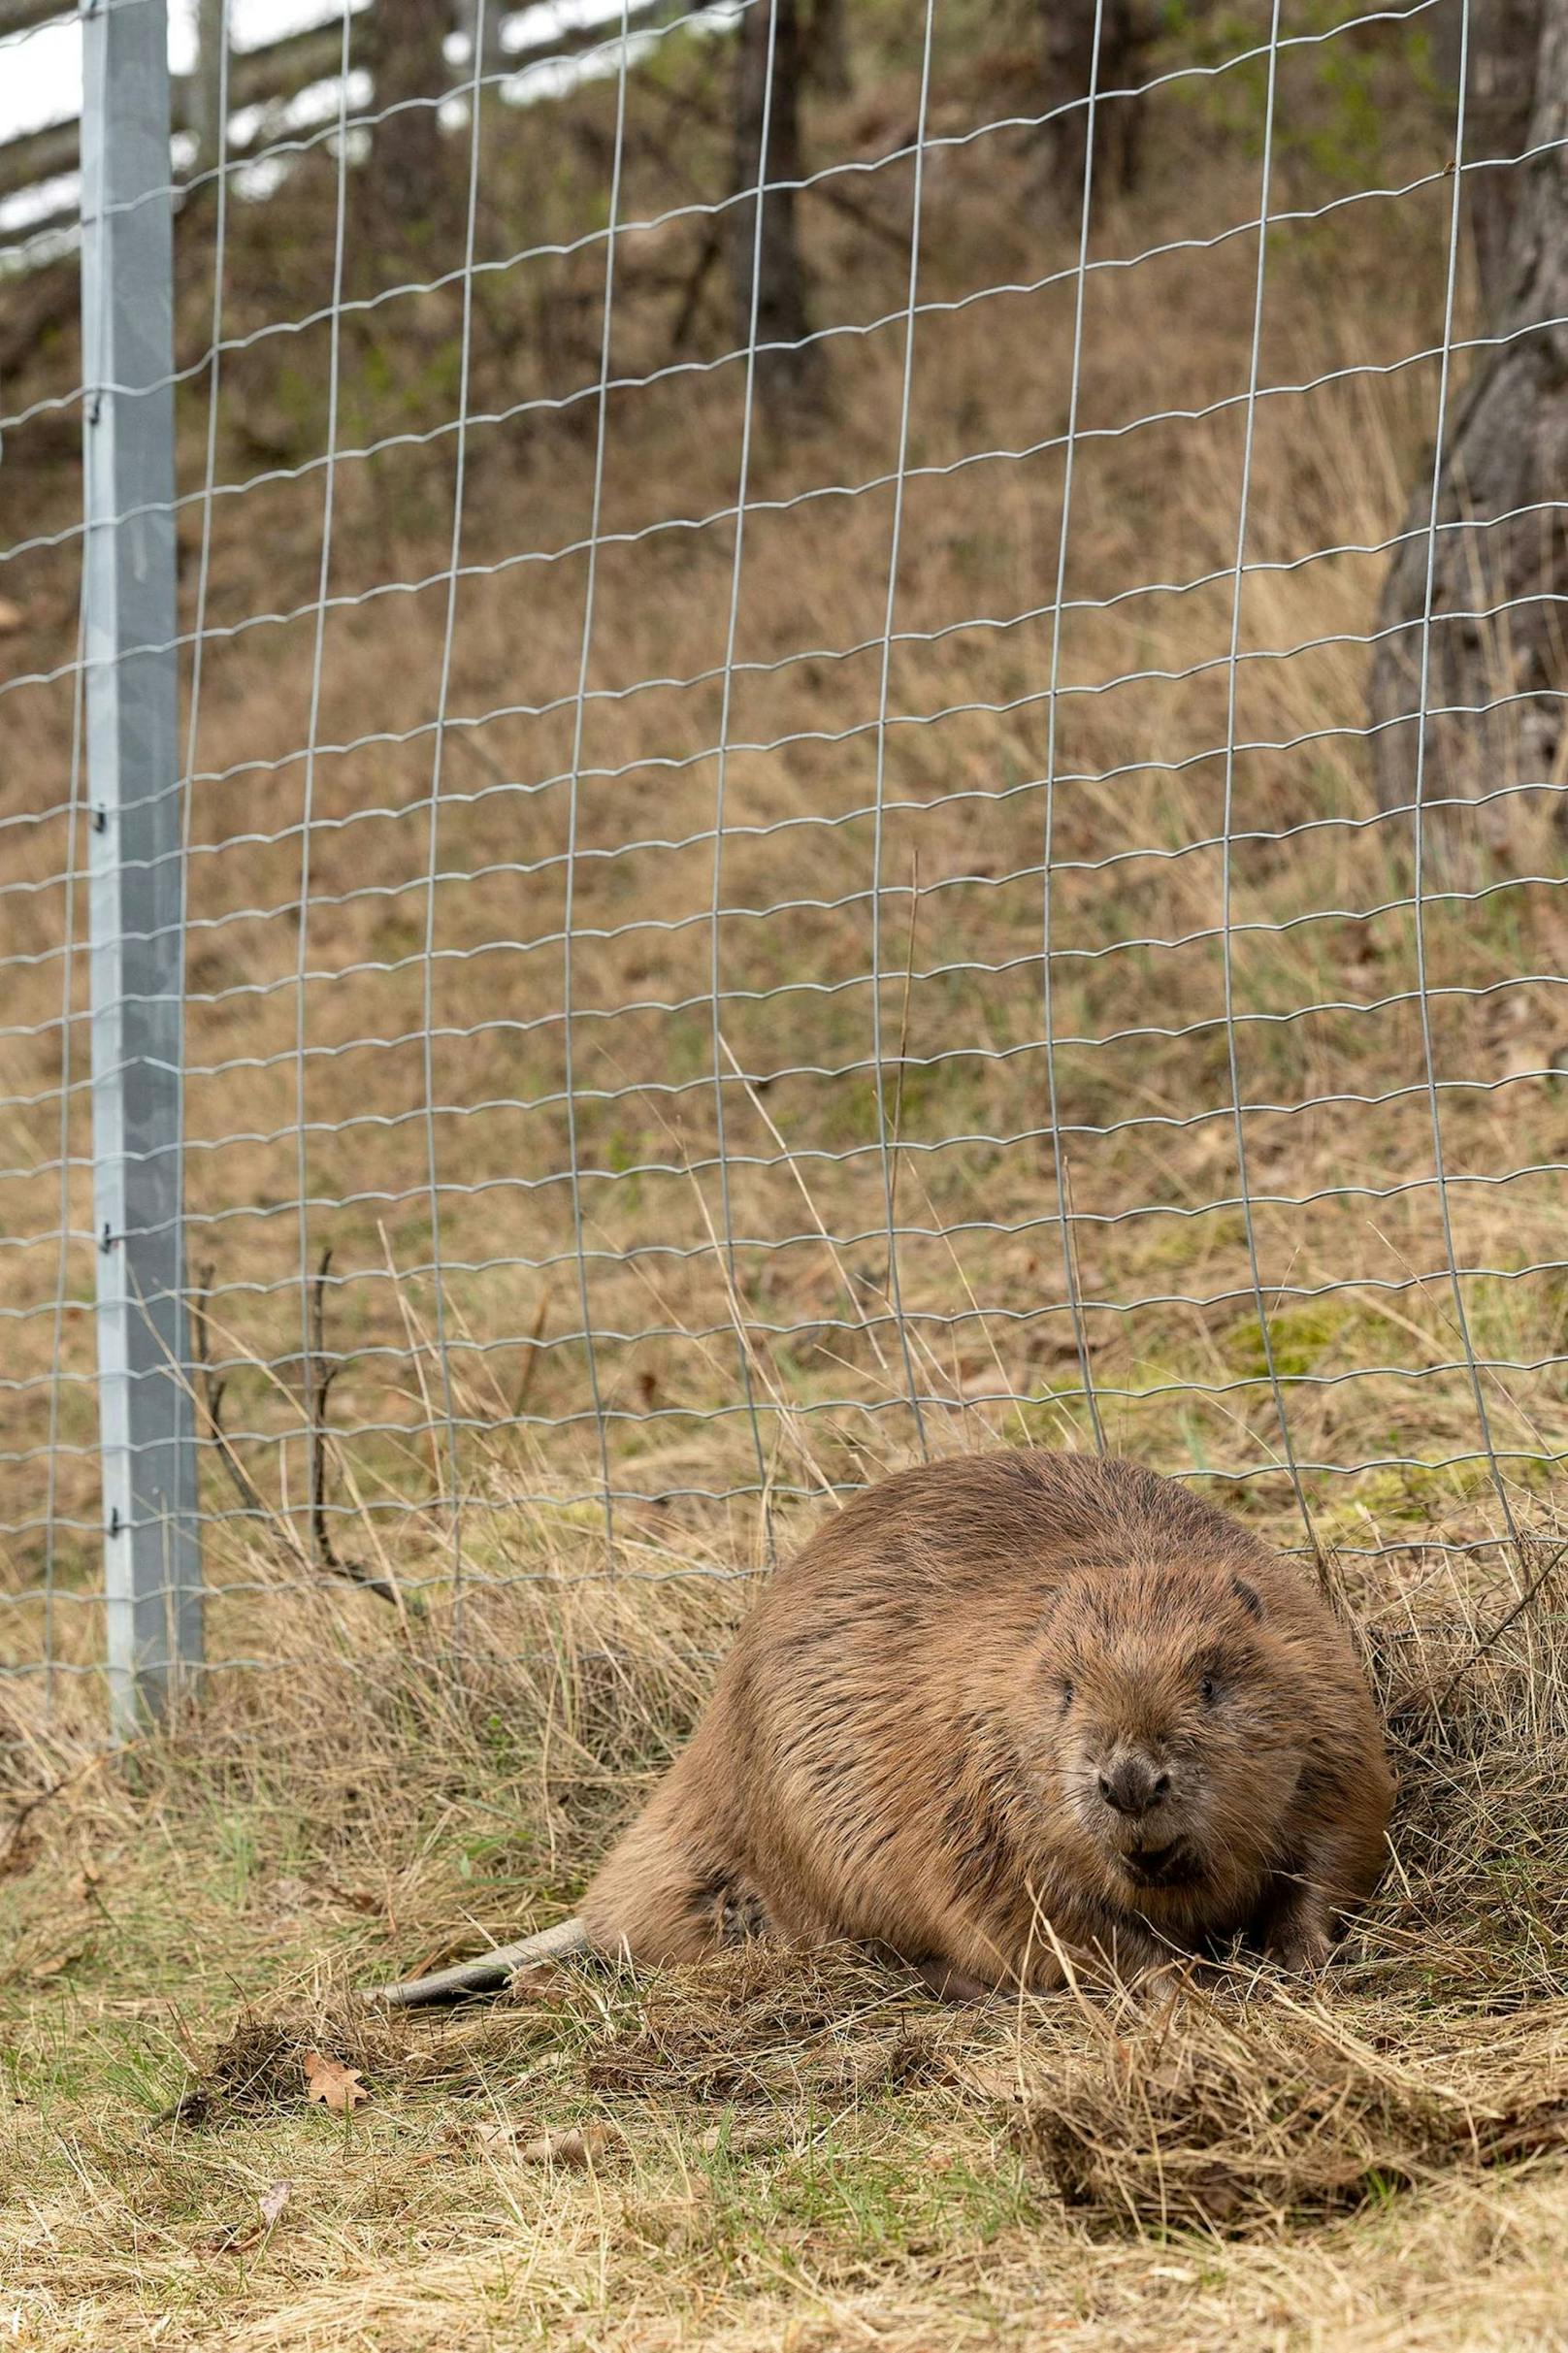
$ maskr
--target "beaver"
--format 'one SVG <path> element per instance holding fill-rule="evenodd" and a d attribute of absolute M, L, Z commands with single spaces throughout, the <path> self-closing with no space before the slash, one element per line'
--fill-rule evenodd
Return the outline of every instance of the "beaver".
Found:
<path fill-rule="evenodd" d="M 577 1920 L 382 1995 L 402 2005 L 492 1989 L 521 1965 L 582 1949 L 646 1966 L 690 1961 L 736 1935 L 759 1933 L 803 1947 L 849 1940 L 904 1962 L 952 1998 L 1007 1987 L 1051 1990 L 1078 1964 L 1127 1975 L 1243 1937 L 1290 1970 L 1321 1964 L 1347 1910 L 1370 1893 L 1381 1871 L 1393 1788 L 1379 1721 L 1349 1638 L 1312 1576 L 1178 1485 L 1126 1460 L 1020 1450 L 943 1460 L 898 1474 L 859 1493 L 770 1579 L 743 1624 L 693 1737 L 591 1880 Z"/>

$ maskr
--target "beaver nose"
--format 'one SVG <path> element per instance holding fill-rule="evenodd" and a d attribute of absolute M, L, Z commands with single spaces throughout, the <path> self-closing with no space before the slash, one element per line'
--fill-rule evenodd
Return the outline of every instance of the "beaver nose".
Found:
<path fill-rule="evenodd" d="M 1144 1757 L 1125 1756 L 1116 1760 L 1109 1771 L 1100 1771 L 1098 1775 L 1099 1791 L 1106 1803 L 1119 1813 L 1136 1817 L 1150 1811 L 1170 1789 L 1169 1772 L 1159 1770 Z"/>

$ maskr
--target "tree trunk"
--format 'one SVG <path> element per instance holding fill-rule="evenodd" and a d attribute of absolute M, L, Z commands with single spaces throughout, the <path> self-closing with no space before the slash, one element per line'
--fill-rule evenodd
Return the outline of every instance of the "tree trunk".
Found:
<path fill-rule="evenodd" d="M 1526 147 L 1536 85 L 1536 62 L 1540 40 L 1542 0 L 1469 0 L 1470 17 L 1468 86 L 1465 101 L 1465 150 L 1472 160 L 1519 155 Z M 1501 297 L 1500 280 L 1519 179 L 1518 169 L 1499 168 L 1467 172 L 1464 191 L 1484 312 L 1490 313 Z M 1467 0 L 1446 0 L 1436 13 L 1432 37 L 1434 69 L 1451 104 L 1457 92 L 1462 12 Z"/>
<path fill-rule="evenodd" d="M 435 104 L 408 103 L 438 99 L 449 85 L 442 42 L 451 17 L 441 0 L 375 0 L 366 19 L 376 115 L 400 109 L 374 126 L 371 181 L 379 213 L 402 233 L 422 239 L 439 212 L 442 185 L 441 140 Z"/>
<path fill-rule="evenodd" d="M 1561 735 L 1568 594 L 1568 519 L 1545 503 L 1563 498 L 1568 479 L 1568 0 L 1543 0 L 1527 146 L 1544 150 L 1519 168 L 1490 331 L 1505 339 L 1479 358 L 1473 376 L 1454 409 L 1440 475 L 1431 617 L 1422 800 L 1471 801 L 1510 782 L 1551 780 Z M 1377 798 L 1385 808 L 1410 803 L 1415 796 L 1421 628 L 1427 567 L 1431 474 L 1424 462 L 1384 589 L 1372 665 L 1369 700 Z M 1516 795 L 1476 813 L 1453 809 L 1431 819 L 1428 840 L 1451 868 L 1461 842 L 1507 854 L 1521 831 L 1525 806 Z"/>
<path fill-rule="evenodd" d="M 757 245 L 757 190 L 768 81 L 770 21 L 774 16 L 772 90 L 758 271 L 756 388 L 768 421 L 782 428 L 800 421 L 815 404 L 822 376 L 821 353 L 813 346 L 766 350 L 768 344 L 800 345 L 810 328 L 797 235 L 795 187 L 777 185 L 800 178 L 800 51 L 796 0 L 756 0 L 741 19 L 736 55 L 735 108 L 735 190 L 743 199 L 731 209 L 730 267 L 736 343 L 745 348 L 751 335 L 753 256 Z"/>
<path fill-rule="evenodd" d="M 1040 23 L 1043 42 L 1042 111 L 1050 116 L 1040 131 L 1046 192 L 1054 209 L 1075 223 L 1080 213 L 1087 155 L 1090 94 L 1094 56 L 1096 0 L 1042 0 Z M 1143 38 L 1132 0 L 1104 0 L 1100 12 L 1098 71 L 1095 85 L 1100 92 L 1133 85 Z M 1135 182 L 1138 165 L 1137 133 L 1146 100 L 1128 99 L 1096 114 L 1096 167 L 1108 163 L 1113 181 L 1125 190 Z"/>
<path fill-rule="evenodd" d="M 847 0 L 814 0 L 809 21 L 806 49 L 806 75 L 811 84 L 831 96 L 848 95 L 854 83 L 847 30 Z"/>

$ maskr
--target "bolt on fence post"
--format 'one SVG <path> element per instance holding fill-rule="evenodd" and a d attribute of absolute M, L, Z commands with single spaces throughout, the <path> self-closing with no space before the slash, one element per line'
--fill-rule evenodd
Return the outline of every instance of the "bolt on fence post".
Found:
<path fill-rule="evenodd" d="M 81 209 L 84 437 L 85 732 L 89 810 L 92 1090 L 100 1442 L 104 1502 L 107 1655 L 114 1728 L 122 1735 L 165 1709 L 202 1650 L 202 1600 L 182 1233 L 181 1105 L 183 893 L 178 709 L 174 469 L 172 200 L 166 0 L 84 0 Z"/>

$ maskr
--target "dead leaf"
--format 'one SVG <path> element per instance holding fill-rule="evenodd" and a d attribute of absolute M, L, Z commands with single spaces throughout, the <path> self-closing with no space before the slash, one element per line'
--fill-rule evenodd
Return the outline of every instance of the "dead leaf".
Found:
<path fill-rule="evenodd" d="M 523 2144 L 516 2152 L 523 2162 L 554 2164 L 576 2170 L 589 2170 L 610 2150 L 619 2137 L 613 2129 L 604 2125 L 592 2124 L 539 2136 Z"/>
<path fill-rule="evenodd" d="M 274 2182 L 258 2201 L 259 2221 L 234 2224 L 217 2234 L 208 2243 L 212 2252 L 243 2254 L 260 2244 L 269 2237 L 290 2201 L 294 2184 L 288 2177 Z"/>
<path fill-rule="evenodd" d="M 72 1893 L 80 1903 L 97 1903 L 101 1901 L 98 1892 L 103 1876 L 102 1870 L 89 1854 L 83 1853 L 80 1870 L 72 1880 Z"/>
<path fill-rule="evenodd" d="M 487 2155 L 498 2159 L 506 2158 L 531 2163 L 554 2163 L 580 2170 L 588 2168 L 621 2138 L 615 2127 L 596 2124 L 523 2138 L 517 2126 L 503 2122 L 485 2121 L 469 2126 L 464 2136 Z"/>
<path fill-rule="evenodd" d="M 334 1882 L 328 1882 L 327 1891 L 334 1900 L 367 1915 L 381 1914 L 385 1909 L 383 1899 L 373 1890 L 341 1886 Z"/>
<path fill-rule="evenodd" d="M 749 2125 L 734 2122 L 730 2126 L 715 2125 L 706 2129 L 700 2138 L 699 2147 L 702 2154 L 711 2156 L 722 2151 L 732 2156 L 775 2153 L 791 2145 L 791 2132 L 789 2126 L 768 2124 Z"/>
<path fill-rule="evenodd" d="M 21 1876 L 32 1869 L 42 1852 L 43 1842 L 40 1832 L 25 1823 L 20 1823 L 14 1830 L 4 1847 L 0 1849 L 0 1879 Z"/>
<path fill-rule="evenodd" d="M 958 2079 L 963 2086 L 986 2099 L 1011 2106 L 1019 2104 L 1028 2097 L 1028 2086 L 1022 2081 L 1016 2065 L 1001 2065 L 986 2062 L 970 2062 L 957 2070 Z"/>
<path fill-rule="evenodd" d="M 566 1975 L 556 1963 L 539 1962 L 526 1965 L 515 1972 L 508 1980 L 506 1990 L 509 1997 L 515 2000 L 539 2000 L 560 1995 L 566 1987 Z"/>
<path fill-rule="evenodd" d="M 370 2096 L 357 2071 L 348 2070 L 343 2063 L 314 2049 L 303 2053 L 308 2103 L 320 2103 L 333 2112 L 349 2113 Z"/>
<path fill-rule="evenodd" d="M 285 2177 L 274 2182 L 258 2201 L 260 2213 L 268 2231 L 274 2228 L 290 2200 L 293 2186 L 292 2179 Z"/>
<path fill-rule="evenodd" d="M 9 599 L 0 598 L 0 636 L 13 635 L 25 625 L 26 615 L 22 606 Z"/>
<path fill-rule="evenodd" d="M 27 1974 L 35 1981 L 50 1979 L 66 1971 L 84 1956 L 88 1946 L 79 1944 L 33 1965 Z"/>

